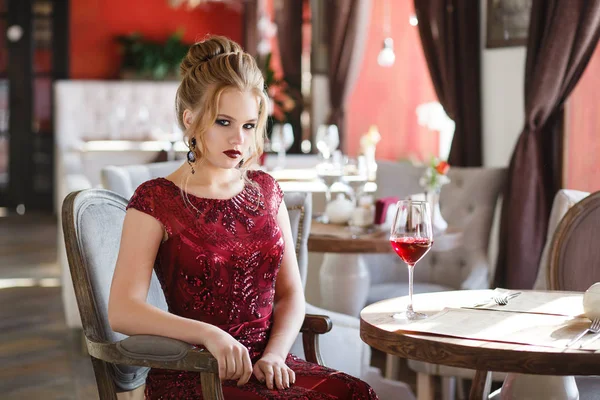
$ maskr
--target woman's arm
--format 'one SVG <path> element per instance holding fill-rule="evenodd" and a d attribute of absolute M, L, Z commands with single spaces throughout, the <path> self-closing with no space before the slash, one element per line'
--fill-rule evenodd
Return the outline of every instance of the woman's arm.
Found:
<path fill-rule="evenodd" d="M 251 376 L 252 366 L 247 349 L 228 334 L 217 327 L 206 323 L 174 315 L 151 305 L 146 302 L 156 256 L 164 233 L 162 225 L 154 218 L 135 209 L 128 209 L 123 227 L 119 253 L 112 282 L 108 307 L 109 322 L 113 330 L 127 335 L 144 334 L 167 337 L 205 346 L 219 362 L 219 374 L 222 379 L 239 379 L 238 384 L 245 384 Z"/>
<path fill-rule="evenodd" d="M 299 333 L 305 314 L 305 300 L 295 250 L 288 213 L 284 203 L 282 202 L 278 211 L 277 220 L 283 236 L 285 245 L 285 250 L 275 286 L 274 320 L 269 341 L 261 359 L 254 368 L 254 372 L 260 380 L 265 380 L 268 387 L 272 390 L 274 381 L 276 387 L 282 389 L 295 381 L 294 372 L 285 366 L 284 362 L 292 345 Z"/>

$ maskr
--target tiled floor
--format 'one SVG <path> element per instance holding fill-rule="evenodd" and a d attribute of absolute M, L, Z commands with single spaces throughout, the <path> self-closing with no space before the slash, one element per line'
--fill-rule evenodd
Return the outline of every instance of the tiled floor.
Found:
<path fill-rule="evenodd" d="M 28 215 L 23 217 L 10 217 L 0 218 L 0 398 L 7 400 L 18 400 L 57 399 L 65 400 L 98 399 L 90 359 L 82 353 L 81 343 L 65 325 L 61 299 L 61 290 L 58 286 L 60 271 L 56 262 L 56 222 L 52 216 Z M 43 287 L 35 284 L 50 285 Z"/>

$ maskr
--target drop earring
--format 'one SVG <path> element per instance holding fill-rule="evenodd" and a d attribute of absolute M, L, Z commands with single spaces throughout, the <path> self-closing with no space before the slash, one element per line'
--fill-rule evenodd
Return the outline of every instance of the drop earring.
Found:
<path fill-rule="evenodd" d="M 194 166 L 192 165 L 196 162 L 196 158 L 194 150 L 195 150 L 196 142 L 195 137 L 190 140 L 189 150 L 190 149 L 187 154 L 187 161 L 190 166 L 192 174 L 195 174 Z"/>

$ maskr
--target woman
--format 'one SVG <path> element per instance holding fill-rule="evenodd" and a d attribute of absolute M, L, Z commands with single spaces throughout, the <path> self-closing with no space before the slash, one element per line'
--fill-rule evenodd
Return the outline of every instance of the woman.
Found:
<path fill-rule="evenodd" d="M 267 173 L 247 170 L 262 153 L 267 113 L 263 77 L 254 59 L 228 38 L 215 36 L 192 46 L 181 65 L 182 81 L 177 93 L 176 106 L 178 119 L 190 148 L 188 162 L 166 178 L 153 179 L 140 185 L 130 201 L 124 223 L 120 250 L 109 299 L 109 318 L 112 329 L 127 335 L 148 334 L 174 338 L 206 348 L 218 361 L 225 399 L 377 399 L 374 391 L 364 382 L 339 372 L 303 361 L 288 353 L 298 333 L 304 317 L 304 299 L 288 216 L 279 185 Z M 202 399 L 199 373 L 153 369 L 147 378 L 146 399 Z M 153 267 L 161 283 L 169 308 L 169 313 L 145 303 Z"/>

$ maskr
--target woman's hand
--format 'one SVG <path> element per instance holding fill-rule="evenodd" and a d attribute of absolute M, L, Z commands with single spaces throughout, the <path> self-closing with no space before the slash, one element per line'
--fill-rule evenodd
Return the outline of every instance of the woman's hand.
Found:
<path fill-rule="evenodd" d="M 288 389 L 293 383 L 294 385 L 296 379 L 294 371 L 287 366 L 284 359 L 277 355 L 272 353 L 265 353 L 261 359 L 257 361 L 253 368 L 254 374 L 259 381 L 264 382 L 269 389 Z"/>
<path fill-rule="evenodd" d="M 240 386 L 246 384 L 249 380 L 252 374 L 252 363 L 247 348 L 226 332 L 218 328 L 216 328 L 204 336 L 202 343 L 211 354 L 217 359 L 219 368 L 219 376 L 221 380 L 238 380 L 237 385 Z"/>

